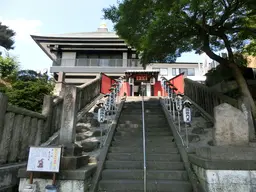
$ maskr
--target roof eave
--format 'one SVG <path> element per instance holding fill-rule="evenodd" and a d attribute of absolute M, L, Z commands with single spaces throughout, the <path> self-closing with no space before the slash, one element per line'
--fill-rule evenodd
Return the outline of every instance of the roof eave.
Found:
<path fill-rule="evenodd" d="M 31 35 L 30 34 L 31 37 L 36 43 L 44 52 L 53 62 L 54 59 L 51 54 L 48 53 L 38 40 L 38 39 L 35 38 L 39 36 Z"/>

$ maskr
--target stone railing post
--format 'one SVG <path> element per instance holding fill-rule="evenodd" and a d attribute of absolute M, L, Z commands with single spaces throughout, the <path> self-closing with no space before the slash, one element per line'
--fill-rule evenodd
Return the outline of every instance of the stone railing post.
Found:
<path fill-rule="evenodd" d="M 0 94 L 0 140 L 1 142 L 1 137 L 3 134 L 4 124 L 5 114 L 7 109 L 8 103 L 8 98 L 5 94 L 1 93 Z"/>
<path fill-rule="evenodd" d="M 243 97 L 241 97 L 238 101 L 238 105 L 241 111 L 243 112 L 246 119 L 248 123 L 249 131 L 249 139 L 250 141 L 254 141 L 255 137 L 255 122 L 252 112 L 249 101 L 247 98 Z"/>
<path fill-rule="evenodd" d="M 52 96 L 48 95 L 45 95 L 44 98 L 42 112 L 42 114 L 46 116 L 47 118 L 45 122 L 44 129 L 42 132 L 42 135 L 41 142 L 45 142 L 51 135 L 50 136 L 52 125 L 53 118 L 52 120 L 53 114 L 53 100 Z"/>
<path fill-rule="evenodd" d="M 65 86 L 65 73 L 61 72 L 59 72 L 58 75 L 58 79 L 55 85 L 54 92 L 55 95 L 60 96 L 63 94 L 64 93 L 62 93 Z"/>
<path fill-rule="evenodd" d="M 61 169 L 64 170 L 72 170 L 77 169 L 82 166 L 87 165 L 89 160 L 89 156 L 83 155 L 82 154 L 82 149 L 75 145 L 76 133 L 77 114 L 78 108 L 78 91 L 76 86 L 67 85 L 65 88 L 63 105 L 61 123 L 59 142 L 59 144 L 63 146 L 64 147 L 63 152 L 63 156 L 61 160 Z"/>

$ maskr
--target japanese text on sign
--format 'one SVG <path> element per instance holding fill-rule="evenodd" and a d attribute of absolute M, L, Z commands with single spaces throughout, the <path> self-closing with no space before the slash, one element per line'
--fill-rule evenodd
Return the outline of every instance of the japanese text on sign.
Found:
<path fill-rule="evenodd" d="M 147 81 L 148 79 L 149 78 L 145 75 L 138 75 L 140 76 L 136 76 L 136 80 L 139 81 Z"/>
<path fill-rule="evenodd" d="M 27 167 L 27 171 L 40 172 L 59 172 L 60 161 L 61 151 L 61 147 L 51 147 L 53 148 L 47 147 L 30 147 L 29 156 Z"/>

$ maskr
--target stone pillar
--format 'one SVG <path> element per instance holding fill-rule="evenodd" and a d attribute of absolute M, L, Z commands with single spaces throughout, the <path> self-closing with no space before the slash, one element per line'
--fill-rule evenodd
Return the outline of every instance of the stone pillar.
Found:
<path fill-rule="evenodd" d="M 60 134 L 59 143 L 64 145 L 68 147 L 74 144 L 75 142 L 75 133 L 76 133 L 75 129 L 76 123 L 77 117 L 76 119 L 77 113 L 77 90 L 76 86 L 74 86 L 68 85 L 70 86 L 66 86 L 64 96 L 63 107 L 61 125 Z M 67 154 L 68 155 L 73 155 L 73 151 L 71 150 L 70 152 L 68 149 Z M 73 147 L 69 148 L 72 149 Z"/>
<path fill-rule="evenodd" d="M 146 92 L 145 96 L 151 96 L 151 84 L 150 83 L 146 83 Z"/>
<path fill-rule="evenodd" d="M 78 87 L 69 85 L 65 87 L 63 106 L 62 114 L 61 125 L 59 140 L 59 144 L 63 146 L 64 146 L 63 152 L 63 156 L 61 160 L 61 170 L 72 170 L 77 169 L 88 164 L 89 160 L 89 156 L 87 155 L 82 155 L 82 148 L 75 145 L 76 133 L 77 114 L 78 110 L 77 99 L 77 88 Z"/>
<path fill-rule="evenodd" d="M 65 73 L 61 72 L 59 72 L 58 75 L 58 79 L 55 85 L 54 91 L 54 95 L 61 96 L 65 86 Z"/>
<path fill-rule="evenodd" d="M 3 135 L 4 123 L 5 115 L 8 105 L 8 97 L 4 94 L 0 92 L 0 142 L 1 140 L 1 136 Z"/>
<path fill-rule="evenodd" d="M 250 104 L 248 99 L 244 97 L 243 97 L 239 99 L 239 107 L 244 114 L 245 117 L 248 122 L 249 130 L 249 140 L 252 141 L 255 139 L 255 122 L 251 109 Z"/>
<path fill-rule="evenodd" d="M 51 135 L 52 131 L 51 133 L 52 122 L 53 110 L 53 100 L 52 96 L 48 95 L 44 96 L 43 108 L 42 109 L 42 114 L 46 116 L 47 118 L 44 125 L 44 129 L 42 131 L 41 141 L 38 143 L 43 142 L 45 142 Z M 36 138 L 39 139 L 41 138 Z"/>

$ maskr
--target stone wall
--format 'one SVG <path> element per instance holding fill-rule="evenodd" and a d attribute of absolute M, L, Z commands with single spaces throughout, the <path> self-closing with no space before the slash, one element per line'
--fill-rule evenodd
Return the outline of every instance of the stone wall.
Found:
<path fill-rule="evenodd" d="M 22 108 L 14 106 L 8 103 L 8 97 L 4 94 L 0 92 L 0 168 L 0 190 L 7 191 L 7 189 L 15 187 L 18 183 L 19 179 L 18 180 L 17 176 L 18 169 L 25 166 L 24 160 L 25 162 L 28 158 L 29 146 L 38 146 L 42 143 L 48 140 L 48 139 L 52 134 L 60 129 L 60 122 L 62 111 L 62 106 L 63 100 L 59 97 L 54 98 L 50 96 L 45 96 L 44 101 L 42 113 L 35 112 Z"/>
<path fill-rule="evenodd" d="M 8 104 L 8 99 L 6 95 L 0 93 L 1 113 L 1 119 L 2 119 L 0 127 L 0 164 L 6 164 L 10 163 L 21 162 L 27 159 L 28 155 L 29 146 L 37 146 L 48 139 L 53 133 L 57 131 L 60 127 L 57 120 L 61 118 L 62 102 L 63 101 L 54 99 L 50 96 L 45 96 L 43 109 L 42 113 L 38 113 Z M 54 121 L 52 117 L 56 118 Z"/>
<path fill-rule="evenodd" d="M 69 119 L 63 116 L 68 113 L 68 111 L 70 104 L 67 98 L 65 101 L 65 93 L 67 97 L 70 92 L 68 92 L 70 87 L 63 85 L 58 96 L 45 96 L 42 111 L 42 113 L 39 113 L 31 111 L 8 104 L 8 97 L 4 94 L 0 92 L 0 161 L 1 171 L 7 173 L 1 175 L 0 180 L 0 191 L 2 190 L 7 191 L 7 187 L 12 188 L 12 186 L 18 184 L 17 174 L 18 170 L 14 168 L 10 172 L 10 163 L 17 163 L 17 166 L 24 165 L 24 163 L 20 163 L 27 160 L 30 146 L 37 146 L 41 145 L 46 146 L 50 144 L 55 144 L 59 143 L 60 137 L 60 128 L 67 124 L 64 122 Z M 100 77 L 88 83 L 71 89 L 75 91 L 76 100 L 75 101 L 76 110 L 72 111 L 79 112 L 93 101 L 96 97 L 100 95 Z"/>
<path fill-rule="evenodd" d="M 184 94 L 192 100 L 192 101 L 198 105 L 206 112 L 210 115 L 213 116 L 214 114 L 214 107 L 218 106 L 218 105 L 223 103 L 227 103 L 237 108 L 238 108 L 238 100 L 231 98 L 216 91 L 215 91 L 208 87 L 204 85 L 194 81 L 186 78 L 185 80 L 184 78 L 185 88 L 185 92 Z"/>
<path fill-rule="evenodd" d="M 228 191 L 241 192 L 239 191 L 248 192 L 255 191 L 256 189 L 255 176 L 256 172 L 255 159 L 256 150 L 250 141 L 250 131 L 248 114 L 226 103 L 222 103 L 214 108 L 214 126 L 212 130 L 212 141 L 207 144 L 195 146 L 196 148 L 195 152 L 189 155 L 189 160 L 192 166 L 192 168 L 204 190 L 211 192 L 224 192 Z"/>
<path fill-rule="evenodd" d="M 198 166 L 194 165 L 193 164 L 193 169 L 195 172 L 201 184 L 205 191 L 210 192 L 225 192 L 229 191 L 236 192 L 251 192 L 256 191 L 256 171 L 254 170 L 208 170 Z"/>

